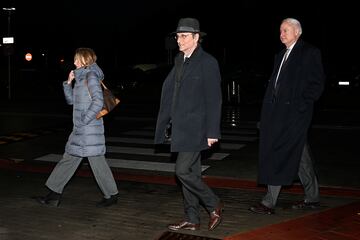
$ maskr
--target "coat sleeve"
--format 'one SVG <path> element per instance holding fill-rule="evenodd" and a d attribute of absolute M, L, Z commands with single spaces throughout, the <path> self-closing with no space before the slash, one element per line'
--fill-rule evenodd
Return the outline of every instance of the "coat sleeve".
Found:
<path fill-rule="evenodd" d="M 308 105 L 319 99 L 323 91 L 325 78 L 324 70 L 323 68 L 321 54 L 319 49 L 313 48 L 309 53 L 306 61 L 308 70 L 307 79 L 304 89 L 303 94 L 302 92 L 303 103 L 300 107 L 299 111 L 304 111 L 307 109 Z"/>
<path fill-rule="evenodd" d="M 164 143 L 165 139 L 165 131 L 166 125 L 170 122 L 171 116 L 171 111 L 173 92 L 174 84 L 175 72 L 174 68 L 173 68 L 168 75 L 163 83 L 161 96 L 160 105 L 157 121 L 156 126 L 154 143 L 156 144 L 160 144 Z"/>
<path fill-rule="evenodd" d="M 222 94 L 221 89 L 221 77 L 218 63 L 215 58 L 210 58 L 208 62 L 206 60 L 202 70 L 204 74 L 205 101 L 206 121 L 206 137 L 211 138 L 220 139 L 221 137 L 220 129 L 221 119 Z"/>
<path fill-rule="evenodd" d="M 73 89 L 72 84 L 67 84 L 67 81 L 64 81 L 63 84 L 63 88 L 66 102 L 70 105 L 73 105 Z"/>
<path fill-rule="evenodd" d="M 87 85 L 91 98 L 91 102 L 87 110 L 82 117 L 82 120 L 84 124 L 88 124 L 88 123 L 96 118 L 97 113 L 99 113 L 103 106 L 103 102 L 104 102 L 103 98 L 103 94 L 101 86 L 100 80 L 97 75 L 93 72 L 89 72 L 86 77 L 87 81 Z"/>

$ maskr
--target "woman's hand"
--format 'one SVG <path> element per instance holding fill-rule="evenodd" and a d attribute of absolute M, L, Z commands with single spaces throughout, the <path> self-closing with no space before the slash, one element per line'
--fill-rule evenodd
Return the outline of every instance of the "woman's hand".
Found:
<path fill-rule="evenodd" d="M 70 71 L 67 82 L 67 84 L 71 84 L 71 83 L 74 79 L 75 78 L 73 69 L 72 71 Z"/>

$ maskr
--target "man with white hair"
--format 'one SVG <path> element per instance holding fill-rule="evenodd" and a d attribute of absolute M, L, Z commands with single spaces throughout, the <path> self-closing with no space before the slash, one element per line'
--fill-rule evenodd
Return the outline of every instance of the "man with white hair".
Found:
<path fill-rule="evenodd" d="M 320 50 L 301 39 L 302 29 L 300 22 L 293 18 L 287 18 L 282 21 L 280 28 L 280 40 L 287 47 L 275 56 L 274 66 L 263 101 L 260 124 L 259 165 L 258 183 L 267 185 L 267 192 L 260 203 L 249 208 L 250 211 L 261 214 L 273 214 L 282 185 L 291 185 L 298 176 L 304 188 L 305 194 L 305 199 L 292 205 L 292 209 L 311 209 L 316 208 L 320 205 L 319 188 L 307 142 L 307 134 L 312 118 L 314 102 L 321 96 L 325 79 Z"/>

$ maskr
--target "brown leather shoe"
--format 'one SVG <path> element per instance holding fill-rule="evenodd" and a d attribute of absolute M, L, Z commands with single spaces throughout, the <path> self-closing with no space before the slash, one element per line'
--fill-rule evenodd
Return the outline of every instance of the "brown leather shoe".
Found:
<path fill-rule="evenodd" d="M 200 228 L 200 224 L 195 224 L 185 221 L 181 221 L 181 222 L 176 224 L 172 224 L 168 225 L 168 229 L 175 231 L 182 230 L 180 229 L 189 230 L 193 230 L 191 231 L 198 230 Z"/>
<path fill-rule="evenodd" d="M 220 201 L 220 202 L 216 208 L 215 210 L 210 213 L 210 218 L 209 222 L 208 229 L 211 230 L 215 229 L 220 223 L 222 219 L 222 213 L 224 209 L 224 203 Z"/>
<path fill-rule="evenodd" d="M 296 203 L 292 205 L 292 209 L 315 209 L 319 207 L 320 207 L 320 202 L 307 202 L 303 200 L 303 201 L 296 202 Z"/>
<path fill-rule="evenodd" d="M 261 203 L 256 204 L 258 205 L 252 206 L 250 207 L 249 210 L 255 213 L 260 214 L 266 214 L 270 215 L 276 213 L 273 211 L 275 210 L 266 206 Z"/>

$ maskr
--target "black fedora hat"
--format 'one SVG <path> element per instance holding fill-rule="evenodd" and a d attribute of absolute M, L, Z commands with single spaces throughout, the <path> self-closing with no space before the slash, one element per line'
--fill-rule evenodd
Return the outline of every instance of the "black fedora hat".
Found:
<path fill-rule="evenodd" d="M 200 29 L 200 24 L 198 20 L 194 18 L 181 18 L 178 23 L 178 25 L 176 31 L 172 34 L 184 32 L 198 33 L 202 36 L 205 36 L 206 34 L 205 32 L 201 32 Z"/>

